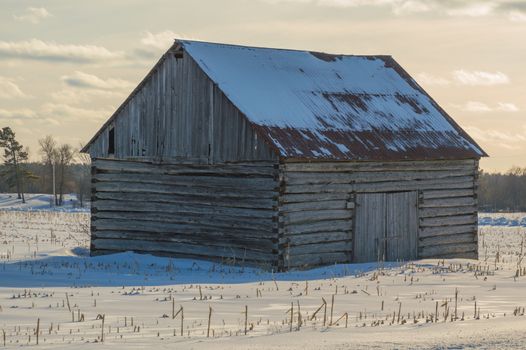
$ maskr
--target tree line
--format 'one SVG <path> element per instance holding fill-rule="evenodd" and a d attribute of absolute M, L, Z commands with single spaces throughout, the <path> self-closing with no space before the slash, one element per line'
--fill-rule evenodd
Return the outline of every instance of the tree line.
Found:
<path fill-rule="evenodd" d="M 0 165 L 0 192 L 15 192 L 20 200 L 25 203 L 25 193 L 55 193 L 53 205 L 60 206 L 64 205 L 64 193 L 75 193 L 82 207 L 89 194 L 90 188 L 90 159 L 88 155 L 80 153 L 77 149 L 68 144 L 60 144 L 51 136 L 46 136 L 38 141 L 39 145 L 38 153 L 41 161 L 35 162 L 29 162 L 30 151 L 28 147 L 24 147 L 16 138 L 15 132 L 9 127 L 5 127 L 0 130 L 0 149 L 3 148 L 3 165 Z"/>
<path fill-rule="evenodd" d="M 479 175 L 479 188 L 478 197 L 479 209 L 482 211 L 526 211 L 526 168 L 514 166 L 505 173 L 488 173 L 481 171 Z"/>

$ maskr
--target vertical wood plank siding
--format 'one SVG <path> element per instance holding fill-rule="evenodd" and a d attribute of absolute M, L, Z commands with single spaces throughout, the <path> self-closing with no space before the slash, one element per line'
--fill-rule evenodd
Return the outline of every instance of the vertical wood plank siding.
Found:
<path fill-rule="evenodd" d="M 95 159 L 92 164 L 92 214 L 91 218 L 92 238 L 91 243 L 92 255 L 128 250 L 161 255 L 172 255 L 180 257 L 193 257 L 240 264 L 255 265 L 270 269 L 277 266 L 278 253 L 277 210 L 277 169 L 269 162 L 235 163 L 218 165 L 172 164 L 141 161 L 129 161 L 109 159 Z"/>
<path fill-rule="evenodd" d="M 176 58 L 173 53 L 168 53 L 138 91 L 119 110 L 112 124 L 108 125 L 88 149 L 92 158 L 108 158 L 108 129 L 113 126 L 115 130 L 115 158 L 146 157 L 164 159 L 193 159 L 202 163 L 216 163 L 228 161 L 276 160 L 277 157 L 271 148 L 258 137 L 248 121 L 205 74 L 190 56 L 185 54 L 182 58 Z"/>
<path fill-rule="evenodd" d="M 338 262 L 350 262 L 352 255 L 352 224 L 356 193 L 369 193 L 415 191 L 419 193 L 418 206 L 418 258 L 445 257 L 456 257 L 477 258 L 477 214 L 476 187 L 478 164 L 477 160 L 449 160 L 445 161 L 358 162 L 281 162 L 280 167 L 280 193 L 278 214 L 280 239 L 281 260 L 284 268 L 310 266 Z"/>

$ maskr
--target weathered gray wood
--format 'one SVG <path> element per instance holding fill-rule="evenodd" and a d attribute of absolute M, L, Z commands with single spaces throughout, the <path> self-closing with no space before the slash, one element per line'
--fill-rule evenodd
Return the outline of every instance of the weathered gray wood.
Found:
<path fill-rule="evenodd" d="M 279 201 L 284 204 L 288 203 L 292 203 L 313 202 L 318 201 L 341 200 L 346 200 L 349 198 L 349 194 L 345 192 L 335 192 L 331 193 L 302 193 L 294 194 L 284 193 L 280 195 Z"/>
<path fill-rule="evenodd" d="M 425 200 L 436 198 L 462 197 L 466 197 L 471 196 L 471 198 L 474 194 L 474 193 L 473 189 L 469 188 L 470 189 L 461 189 L 451 190 L 447 188 L 444 188 L 446 189 L 431 191 L 423 191 L 422 194 L 422 199 Z"/>
<path fill-rule="evenodd" d="M 477 223 L 477 219 L 476 215 L 461 215 L 457 216 L 440 217 L 420 218 L 420 225 L 422 228 L 429 227 L 440 227 L 461 225 L 470 224 L 474 225 Z"/>
<path fill-rule="evenodd" d="M 354 221 L 353 240 L 353 262 L 357 263 L 384 260 L 385 256 L 386 214 L 386 193 L 382 193 L 366 194 L 360 193 L 356 195 L 356 205 Z"/>
<path fill-rule="evenodd" d="M 296 268 L 308 268 L 316 266 L 330 264 L 339 263 L 343 263 L 348 262 L 348 253 L 342 252 L 336 252 L 334 253 L 326 253 L 312 254 L 296 255 L 290 256 L 290 258 L 285 261 L 285 267 Z"/>
<path fill-rule="evenodd" d="M 473 206 L 461 206 L 459 207 L 454 206 L 450 207 L 446 207 L 426 208 L 419 208 L 419 214 L 420 218 L 440 217 L 443 216 L 453 216 L 467 214 L 471 214 L 476 215 L 477 209 Z"/>
<path fill-rule="evenodd" d="M 97 238 L 92 240 L 92 244 L 95 249 L 113 250 L 122 251 L 124 246 L 128 250 L 156 253 L 160 252 L 176 254 L 187 254 L 198 255 L 204 257 L 214 256 L 228 258 L 234 257 L 240 261 L 247 260 L 272 261 L 274 256 L 272 253 L 250 251 L 229 246 L 208 246 L 201 244 L 185 244 L 169 242 L 145 240 L 121 239 L 101 239 Z"/>
<path fill-rule="evenodd" d="M 344 240 L 339 242 L 321 242 L 317 244 L 291 245 L 285 248 L 287 252 L 291 257 L 292 262 L 295 255 L 312 254 L 314 255 L 322 253 L 331 253 L 342 252 L 346 253 L 350 251 L 352 247 L 351 241 Z"/>
<path fill-rule="evenodd" d="M 340 210 L 319 210 L 305 211 L 284 213 L 279 219 L 285 224 L 294 224 L 310 222 L 326 221 L 335 220 L 342 220 L 346 219 L 351 220 L 352 216 L 352 211 L 345 209 Z"/>
<path fill-rule="evenodd" d="M 285 171 L 296 172 L 306 171 L 307 172 L 323 172 L 325 173 L 335 171 L 337 172 L 358 170 L 361 171 L 412 171 L 441 170 L 458 170 L 473 169 L 477 166 L 475 160 L 470 159 L 468 160 L 456 160 L 450 161 L 446 160 L 426 161 L 412 161 L 390 162 L 302 162 L 297 162 L 287 161 L 282 166 Z"/>
<path fill-rule="evenodd" d="M 349 231 L 328 231 L 330 232 L 312 233 L 303 233 L 295 235 L 286 235 L 280 243 L 280 244 L 294 246 L 296 245 L 311 244 L 328 242 L 343 241 L 351 242 Z M 349 250 L 353 248 L 350 246 Z"/>
<path fill-rule="evenodd" d="M 463 233 L 476 232 L 477 228 L 473 223 L 469 224 L 462 225 L 448 226 L 422 227 L 419 230 L 419 237 L 422 238 L 443 235 L 461 234 Z"/>
<path fill-rule="evenodd" d="M 114 239 L 156 241 L 175 243 L 185 243 L 198 245 L 202 244 L 210 246 L 231 247 L 229 246 L 245 249 L 250 252 L 255 251 L 271 252 L 273 250 L 277 249 L 277 243 L 267 238 L 261 237 L 248 237 L 240 235 L 235 232 L 222 232 L 215 230 L 201 230 L 198 234 L 189 232 L 168 232 L 127 231 L 121 230 L 97 230 L 92 237 L 95 239 Z"/>
<path fill-rule="evenodd" d="M 464 206 L 470 206 L 474 207 L 476 203 L 473 195 L 469 197 L 440 198 L 426 199 L 420 205 L 421 208 L 436 207 L 441 207 Z"/>
<path fill-rule="evenodd" d="M 257 137 L 255 132 L 244 116 L 209 78 L 189 55 L 185 55 L 181 58 L 174 58 L 173 53 L 168 52 L 112 116 L 112 120 L 105 125 L 89 147 L 89 151 L 92 157 L 107 157 L 107 132 L 110 125 L 115 125 L 115 157 L 120 158 L 138 156 L 166 158 L 171 157 L 190 157 L 202 159 L 205 163 L 209 162 L 213 163 L 230 160 L 276 160 L 277 156 L 274 148 L 269 147 L 262 139 Z"/>
<path fill-rule="evenodd" d="M 183 203 L 190 204 L 213 205 L 228 207 L 263 209 L 268 209 L 277 205 L 277 200 L 269 198 L 243 198 L 243 200 L 234 200 L 227 197 L 219 196 L 195 196 L 171 194 L 134 193 L 118 192 L 96 192 L 94 195 L 94 200 L 111 200 L 127 202 L 136 202 L 143 203 L 147 202 L 168 203 Z"/>
<path fill-rule="evenodd" d="M 290 212 L 307 211 L 320 210 L 341 209 L 339 210 L 348 209 L 347 206 L 348 201 L 344 200 L 324 201 L 318 200 L 318 201 L 295 203 L 286 203 L 281 205 L 281 210 L 284 212 Z"/>
<path fill-rule="evenodd" d="M 333 219 L 324 221 L 312 222 L 305 223 L 299 224 L 286 224 L 283 229 L 285 234 L 303 234 L 324 232 L 339 231 L 346 231 L 351 232 L 352 226 L 352 219 L 346 219 L 337 220 Z"/>
<path fill-rule="evenodd" d="M 277 193 L 274 190 L 270 189 L 266 191 L 235 191 L 235 189 L 211 187 L 185 186 L 154 184 L 132 183 L 123 183 L 117 182 L 115 183 L 99 183 L 96 187 L 96 191 L 101 192 L 114 192 L 137 193 L 145 193 L 168 194 L 180 195 L 199 196 L 208 196 L 210 197 L 217 196 L 233 198 L 266 198 L 271 199 L 276 198 Z"/>
<path fill-rule="evenodd" d="M 386 233 L 386 259 L 389 261 L 395 261 L 402 260 L 406 261 L 416 259 L 418 254 L 418 196 L 418 192 L 404 192 L 396 193 L 387 193 L 385 197 L 386 221 L 385 225 Z"/>
<path fill-rule="evenodd" d="M 175 159 L 157 159 L 142 157 L 134 160 L 130 159 L 116 159 L 94 158 L 92 164 L 99 172 L 118 173 L 135 173 L 156 174 L 179 175 L 204 175 L 208 174 L 215 175 L 229 174 L 246 177 L 256 176 L 269 177 L 273 177 L 277 174 L 273 162 L 263 161 L 226 163 L 216 164 L 196 164 L 193 160 Z"/>
<path fill-rule="evenodd" d="M 465 252 L 451 253 L 447 253 L 441 254 L 435 253 L 428 255 L 430 256 L 422 255 L 421 256 L 422 259 L 430 258 L 441 259 L 452 259 L 456 258 L 473 259 L 478 259 L 478 254 L 477 250 L 470 250 Z"/>
<path fill-rule="evenodd" d="M 438 246 L 444 244 L 468 243 L 477 242 L 477 235 L 473 232 L 469 233 L 435 236 L 421 239 L 419 243 L 419 247 Z"/>
<path fill-rule="evenodd" d="M 458 253 L 471 252 L 477 251 L 477 245 L 476 241 L 471 243 L 463 243 L 445 244 L 421 247 L 419 253 L 420 257 L 425 258 L 430 257 L 441 256 Z"/>

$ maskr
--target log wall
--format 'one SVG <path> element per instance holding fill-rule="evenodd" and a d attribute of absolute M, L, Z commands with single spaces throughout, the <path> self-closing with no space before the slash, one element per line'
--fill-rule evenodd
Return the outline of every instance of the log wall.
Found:
<path fill-rule="evenodd" d="M 174 164 L 158 164 L 152 161 L 134 161 L 95 159 L 92 164 L 92 183 L 91 250 L 94 255 L 128 250 L 159 255 L 170 255 L 214 260 L 223 262 L 262 266 L 269 269 L 277 265 L 278 249 L 276 218 L 277 196 L 277 170 L 271 162 L 240 163 L 216 165 Z"/>
<path fill-rule="evenodd" d="M 478 162 L 474 160 L 453 161 L 354 162 L 315 162 L 311 163 L 295 162 L 285 162 L 280 165 L 280 195 L 278 213 L 280 254 L 281 264 L 286 268 L 318 265 L 337 262 L 348 262 L 352 261 L 353 214 L 356 193 L 396 192 L 401 191 L 418 191 L 418 258 L 445 257 L 456 257 L 477 258 L 477 204 L 476 197 Z"/>

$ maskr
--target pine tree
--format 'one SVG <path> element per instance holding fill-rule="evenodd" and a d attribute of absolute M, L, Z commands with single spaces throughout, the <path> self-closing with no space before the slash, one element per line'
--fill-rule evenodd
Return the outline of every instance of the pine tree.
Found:
<path fill-rule="evenodd" d="M 25 203 L 24 188 L 24 179 L 34 179 L 35 177 L 33 174 L 23 167 L 23 163 L 29 159 L 28 150 L 23 147 L 15 138 L 15 134 L 10 127 L 5 127 L 0 130 L 0 148 L 4 148 L 4 161 L 5 169 L 1 175 L 5 178 L 7 183 L 16 188 L 18 199 L 22 199 L 22 202 Z"/>

